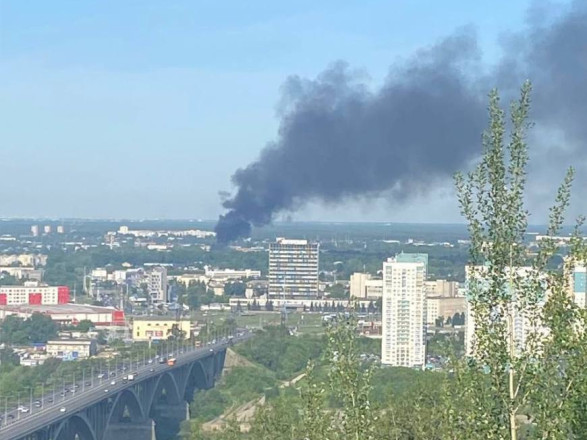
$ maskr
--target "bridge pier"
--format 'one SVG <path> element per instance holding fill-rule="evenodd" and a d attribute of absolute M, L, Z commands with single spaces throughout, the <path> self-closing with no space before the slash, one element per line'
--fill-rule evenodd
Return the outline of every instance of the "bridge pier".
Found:
<path fill-rule="evenodd" d="M 163 403 L 157 403 L 155 406 L 155 413 L 160 417 L 158 418 L 163 418 L 181 421 L 188 420 L 189 418 L 189 406 L 187 402 L 183 401 L 175 404 Z"/>
<path fill-rule="evenodd" d="M 54 416 L 40 411 L 8 426 L 0 426 L 0 440 L 168 440 L 176 438 L 183 422 L 189 419 L 189 406 L 186 400 L 191 401 L 195 392 L 213 387 L 224 366 L 224 351 L 227 347 L 217 347 L 213 349 L 206 349 L 187 354 L 184 360 L 173 368 L 166 368 L 150 366 L 137 367 L 139 375 L 137 380 L 123 384 L 117 384 L 115 388 L 108 387 L 108 383 L 95 384 L 88 392 L 68 401 L 67 413 Z M 100 389 L 103 394 L 96 392 Z"/>
<path fill-rule="evenodd" d="M 156 440 L 155 427 L 154 420 L 148 419 L 146 421 L 140 422 L 118 423 L 110 424 L 104 435 L 103 440 L 117 440 L 121 439 L 128 440 Z"/>
<path fill-rule="evenodd" d="M 175 436 L 180 430 L 182 422 L 189 419 L 189 406 L 187 402 L 183 401 L 179 403 L 159 403 L 154 406 L 153 417 L 155 421 L 155 429 L 157 440 L 166 440 Z"/>

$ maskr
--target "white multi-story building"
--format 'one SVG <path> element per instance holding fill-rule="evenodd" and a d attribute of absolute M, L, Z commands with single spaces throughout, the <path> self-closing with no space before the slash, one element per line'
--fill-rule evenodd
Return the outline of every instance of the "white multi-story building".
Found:
<path fill-rule="evenodd" d="M 382 333 L 382 363 L 387 365 L 409 367 L 423 368 L 425 364 L 426 338 L 426 299 L 424 285 L 426 278 L 428 259 L 427 254 L 402 254 L 390 259 L 383 263 Z"/>
<path fill-rule="evenodd" d="M 508 310 L 505 311 L 506 316 L 511 316 L 513 319 L 513 336 L 516 348 L 520 353 L 525 350 L 526 342 L 530 334 L 545 333 L 547 332 L 546 328 L 540 324 L 539 320 L 531 320 L 529 312 L 520 307 L 520 303 L 516 298 L 516 292 L 512 290 Z M 475 356 L 476 330 L 476 324 L 477 320 L 471 301 L 472 293 L 472 281 L 477 280 L 476 287 L 482 291 L 484 287 L 486 275 L 486 268 L 483 266 L 466 266 L 466 314 L 465 337 L 465 351 L 468 356 Z M 532 267 L 517 267 L 512 271 L 513 277 L 519 280 L 517 284 L 524 288 L 524 283 L 532 272 Z M 542 307 L 546 301 L 549 293 L 545 290 L 538 302 L 538 306 Z M 510 273 L 511 269 L 507 269 L 505 274 Z"/>
<path fill-rule="evenodd" d="M 37 225 L 32 225 L 31 228 L 31 234 L 33 237 L 37 237 L 39 234 L 39 226 Z"/>
<path fill-rule="evenodd" d="M 147 274 L 148 280 L 148 290 L 151 297 L 151 302 L 167 302 L 167 289 L 168 285 L 167 274 L 167 269 L 164 267 L 155 267 Z"/>
<path fill-rule="evenodd" d="M 47 342 L 46 347 L 47 355 L 63 359 L 71 359 L 71 360 L 84 358 L 88 358 L 97 354 L 97 344 L 95 340 L 87 339 L 69 339 L 65 340 L 62 339 L 58 340 L 52 340 Z"/>
<path fill-rule="evenodd" d="M 66 286 L 44 286 L 26 285 L 24 286 L 0 286 L 0 306 L 11 305 L 47 305 L 64 304 L 68 303 L 70 299 L 69 288 Z"/>
<path fill-rule="evenodd" d="M 383 279 L 372 279 L 365 282 L 365 299 L 369 299 L 374 300 L 382 298 L 383 290 Z"/>
<path fill-rule="evenodd" d="M 568 284 L 572 298 L 580 308 L 587 308 L 587 269 L 585 265 L 580 264 L 576 264 L 571 269 L 569 273 L 570 279 L 568 280 Z M 568 259 L 565 264 L 565 266 L 569 264 Z"/>
<path fill-rule="evenodd" d="M 275 243 L 271 243 L 269 249 L 269 296 L 297 297 L 318 295 L 319 244 L 309 242 L 305 240 L 294 240 L 282 238 L 278 238 Z"/>

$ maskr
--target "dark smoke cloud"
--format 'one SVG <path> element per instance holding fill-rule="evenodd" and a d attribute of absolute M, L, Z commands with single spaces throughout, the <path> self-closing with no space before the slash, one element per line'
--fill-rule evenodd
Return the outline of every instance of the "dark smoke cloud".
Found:
<path fill-rule="evenodd" d="M 434 179 L 447 177 L 470 158 L 472 147 L 478 143 L 483 125 L 485 101 L 472 88 L 469 80 L 461 71 L 479 57 L 474 36 L 465 32 L 448 39 L 436 46 L 419 54 L 405 66 L 394 69 L 383 87 L 373 94 L 343 63 L 335 64 L 313 81 L 290 77 L 284 86 L 283 111 L 278 140 L 264 149 L 259 159 L 234 174 L 233 182 L 238 188 L 236 195 L 222 204 L 230 211 L 221 217 L 216 228 L 219 241 L 229 241 L 250 233 L 250 224 L 261 226 L 269 223 L 277 212 L 293 208 L 312 198 L 335 202 L 359 195 L 374 195 L 390 189 L 396 198 L 406 198 L 426 188 Z"/>
<path fill-rule="evenodd" d="M 576 1 L 564 8 L 555 8 L 551 6 L 535 7 L 530 11 L 527 30 L 513 35 L 512 43 L 505 48 L 505 57 L 493 81 L 511 95 L 523 79 L 530 78 L 534 84 L 532 117 L 537 126 L 533 133 L 531 146 L 536 148 L 531 154 L 530 204 L 533 211 L 546 215 L 556 185 L 569 165 L 573 165 L 577 170 L 574 195 L 581 196 L 587 180 L 587 1 Z M 580 202 L 571 207 L 574 215 L 584 212 L 584 203 Z"/>
<path fill-rule="evenodd" d="M 464 168 L 479 152 L 480 136 L 486 121 L 486 94 L 493 86 L 502 86 L 510 95 L 527 77 L 535 81 L 534 117 L 577 141 L 587 141 L 587 126 L 584 122 L 587 108 L 587 14 L 582 2 L 576 2 L 556 21 L 541 20 L 531 23 L 526 33 L 516 35 L 503 61 L 493 74 L 476 75 L 481 69 L 475 35 L 471 32 L 463 31 L 426 50 L 419 52 L 404 65 L 394 67 L 382 88 L 373 92 L 343 63 L 336 64 L 311 81 L 292 76 L 285 83 L 278 139 L 263 150 L 257 160 L 234 174 L 232 179 L 237 188 L 236 194 L 222 203 L 229 211 L 219 219 L 216 229 L 220 243 L 251 234 L 251 225 L 262 226 L 271 222 L 276 214 L 297 208 L 312 199 L 338 203 L 352 197 L 365 197 L 388 193 L 396 200 L 408 199 L 428 189 L 435 182 L 447 179 L 454 171 Z"/>
<path fill-rule="evenodd" d="M 587 1 L 576 1 L 560 19 L 548 20 L 548 11 L 543 11 L 544 18 L 534 23 L 524 41 L 524 51 L 516 70 L 522 75 L 531 78 L 535 85 L 535 93 L 533 115 L 536 120 L 550 128 L 563 131 L 569 140 L 581 141 L 583 150 L 587 145 L 587 125 L 586 121 L 587 111 Z"/>

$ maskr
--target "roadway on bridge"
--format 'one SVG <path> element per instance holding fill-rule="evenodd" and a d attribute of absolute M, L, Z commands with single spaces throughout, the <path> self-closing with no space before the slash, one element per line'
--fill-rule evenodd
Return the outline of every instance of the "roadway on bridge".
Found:
<path fill-rule="evenodd" d="M 122 365 L 117 366 L 116 376 L 101 380 L 91 380 L 91 387 L 86 384 L 80 384 L 69 397 L 64 396 L 63 400 L 52 398 L 53 394 L 46 394 L 42 399 L 42 407 L 33 412 L 31 407 L 28 413 L 19 413 L 15 407 L 6 413 L 8 417 L 0 428 L 0 440 L 6 440 L 23 437 L 39 430 L 44 427 L 66 418 L 84 408 L 95 404 L 102 400 L 107 399 L 119 392 L 134 385 L 134 384 L 158 375 L 175 367 L 203 358 L 226 348 L 232 343 L 248 338 L 250 336 L 245 334 L 232 340 L 225 340 L 199 348 L 184 349 L 182 353 L 173 353 L 176 360 L 175 366 L 158 363 L 155 359 L 147 360 L 140 364 L 124 371 Z M 123 381 L 122 376 L 129 373 L 138 373 L 136 378 L 131 381 Z"/>

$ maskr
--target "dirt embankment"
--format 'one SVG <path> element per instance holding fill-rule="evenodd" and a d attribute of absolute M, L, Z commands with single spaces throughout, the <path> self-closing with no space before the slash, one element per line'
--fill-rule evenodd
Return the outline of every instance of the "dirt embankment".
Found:
<path fill-rule="evenodd" d="M 236 407 L 231 408 L 220 416 L 208 422 L 202 424 L 201 429 L 206 432 L 223 430 L 228 420 L 235 419 L 239 423 L 241 432 L 247 432 L 250 428 L 250 420 L 253 418 L 258 407 L 265 404 L 265 396 L 261 396 Z M 256 366 L 251 362 L 229 348 L 227 352 L 223 374 L 235 367 L 248 366 Z M 295 385 L 300 380 L 305 377 L 305 372 L 288 381 L 284 381 L 279 388 L 283 388 Z"/>

